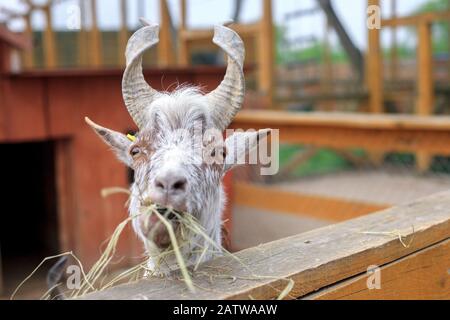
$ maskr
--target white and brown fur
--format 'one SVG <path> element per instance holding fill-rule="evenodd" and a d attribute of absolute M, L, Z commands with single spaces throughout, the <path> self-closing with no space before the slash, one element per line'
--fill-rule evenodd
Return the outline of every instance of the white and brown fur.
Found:
<path fill-rule="evenodd" d="M 186 86 L 169 93 L 156 91 L 145 82 L 142 73 L 142 53 L 158 42 L 158 26 L 144 22 L 144 27 L 135 32 L 128 42 L 126 53 L 127 65 L 122 83 L 122 91 L 126 107 L 139 129 L 135 141 L 131 141 L 125 134 L 105 128 L 86 118 L 87 122 L 102 139 L 114 152 L 121 161 L 134 170 L 134 182 L 131 187 L 131 196 L 129 208 L 129 215 L 139 214 L 142 207 L 147 205 L 148 200 L 192 215 L 199 221 L 209 238 L 213 240 L 217 246 L 221 246 L 221 233 L 222 213 L 226 200 L 222 184 L 223 175 L 236 164 L 235 160 L 257 147 L 259 141 L 270 133 L 269 129 L 250 132 L 239 132 L 223 140 L 222 134 L 241 107 L 244 98 L 245 84 L 243 72 L 244 52 L 243 42 L 235 32 L 224 26 L 216 26 L 213 41 L 228 54 L 228 66 L 224 79 L 217 89 L 205 95 L 198 88 Z M 142 215 L 132 220 L 133 228 L 139 238 L 143 241 L 147 255 L 154 257 L 169 244 L 166 228 L 154 218 L 149 219 Z M 183 254 L 189 263 L 197 262 L 199 253 L 194 252 L 195 247 L 204 247 L 204 241 L 197 235 L 190 239 L 192 245 L 185 249 Z M 200 142 L 194 138 L 200 127 L 202 138 Z M 149 258 L 149 268 L 155 268 L 155 261 Z M 203 256 L 204 261 L 212 258 L 212 252 Z M 217 161 L 204 161 L 212 158 Z M 148 245 L 150 239 L 154 245 Z M 176 228 L 176 221 L 171 222 Z M 150 233 L 153 238 L 148 239 Z M 158 271 L 164 273 L 168 270 Z"/>

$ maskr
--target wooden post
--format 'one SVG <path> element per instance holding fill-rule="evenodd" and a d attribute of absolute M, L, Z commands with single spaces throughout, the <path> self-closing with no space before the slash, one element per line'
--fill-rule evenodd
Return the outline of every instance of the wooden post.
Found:
<path fill-rule="evenodd" d="M 448 36 L 447 41 L 447 53 L 449 57 L 447 60 L 447 72 L 449 79 L 450 77 L 450 19 L 448 19 L 447 22 L 447 32 Z M 450 11 L 450 1 L 449 1 L 447 6 L 447 10 Z"/>
<path fill-rule="evenodd" d="M 88 65 L 89 63 L 87 55 L 87 43 L 86 20 L 86 5 L 85 0 L 79 0 L 80 14 L 80 28 L 78 36 L 78 49 L 79 65 L 84 66 Z"/>
<path fill-rule="evenodd" d="M 322 92 L 325 94 L 330 92 L 332 88 L 331 84 L 333 75 L 332 64 L 332 56 L 330 40 L 331 27 L 326 17 L 325 26 L 324 40 L 323 51 L 323 55 L 322 57 L 323 61 L 323 65 L 321 75 L 321 80 Z M 331 101 L 324 101 L 323 104 L 325 110 L 330 111 L 334 108 L 334 103 Z"/>
<path fill-rule="evenodd" d="M 52 69 L 57 67 L 57 55 L 55 41 L 55 36 L 52 27 L 51 2 L 47 4 L 47 5 L 43 7 L 43 11 L 45 16 L 46 24 L 43 41 L 44 45 L 44 51 L 45 67 L 48 68 L 52 68 Z"/>
<path fill-rule="evenodd" d="M 102 48 L 101 37 L 98 26 L 97 19 L 97 5 L 96 7 L 97 1 L 95 0 L 90 0 L 91 22 L 92 22 L 90 34 L 90 48 L 89 52 L 91 52 L 90 59 L 91 66 L 96 67 L 100 67 L 102 64 Z"/>
<path fill-rule="evenodd" d="M 383 74 L 382 70 L 383 66 L 381 49 L 380 42 L 380 30 L 375 28 L 368 30 L 368 41 L 367 64 L 366 80 L 369 93 L 369 109 L 371 113 L 383 113 Z M 379 0 L 368 0 L 368 6 L 374 5 L 379 6 Z"/>
<path fill-rule="evenodd" d="M 398 46 L 397 31 L 397 27 L 393 26 L 391 30 L 392 30 L 391 52 L 390 59 L 391 57 L 391 80 L 395 80 L 397 78 L 398 68 Z M 397 18 L 397 1 L 395 0 L 391 0 L 391 18 L 393 19 Z"/>
<path fill-rule="evenodd" d="M 22 54 L 24 66 L 25 69 L 29 69 L 33 67 L 34 65 L 34 59 L 33 55 L 34 51 L 33 49 L 29 50 L 24 50 Z M 31 40 L 29 41 L 33 41 L 33 32 L 31 22 L 31 15 L 32 11 L 31 10 L 24 15 L 25 27 L 25 35 Z"/>
<path fill-rule="evenodd" d="M 167 3 L 167 0 L 160 0 L 160 14 L 161 20 L 160 27 L 160 42 L 158 46 L 158 65 L 161 67 L 166 67 L 174 64 L 175 58 L 173 45 L 171 35 L 171 19 L 170 14 Z"/>
<path fill-rule="evenodd" d="M 420 115 L 429 115 L 433 113 L 434 99 L 433 77 L 432 72 L 432 44 L 431 25 L 425 21 L 420 21 L 418 28 L 418 84 L 417 82 L 418 89 L 417 112 Z"/>
<path fill-rule="evenodd" d="M 383 113 L 384 110 L 383 105 L 383 65 L 380 41 L 380 30 L 376 28 L 368 29 L 368 40 L 367 63 L 366 61 L 367 71 L 365 74 L 369 96 L 369 112 L 374 114 L 379 113 Z M 378 166 L 382 164 L 384 158 L 384 154 L 380 152 L 370 152 L 369 157 L 373 164 Z M 377 5 L 375 6 L 380 6 L 380 0 L 368 0 L 368 6 Z"/>
<path fill-rule="evenodd" d="M 125 66 L 126 61 L 125 60 L 125 54 L 126 46 L 128 38 L 127 21 L 127 7 L 126 0 L 120 0 L 120 11 L 121 9 L 120 16 L 121 20 L 120 21 L 120 28 L 118 36 L 119 36 L 118 43 L 119 41 L 118 63 L 121 66 Z"/>
<path fill-rule="evenodd" d="M 259 68 L 258 72 L 259 74 L 259 88 L 265 97 L 265 103 L 267 107 L 271 107 L 273 100 L 274 72 L 274 34 L 273 29 L 272 6 L 272 0 L 263 0 L 263 16 L 261 22 L 259 36 L 259 62 L 258 60 Z"/>
<path fill-rule="evenodd" d="M 432 67 L 432 40 L 431 25 L 428 21 L 422 20 L 418 26 L 418 64 L 417 68 L 418 78 L 417 88 L 418 92 L 417 105 L 416 113 L 420 115 L 427 116 L 432 114 L 435 100 L 434 93 L 434 85 Z M 432 160 L 432 156 L 423 152 L 419 152 L 416 156 L 416 162 L 418 170 L 422 172 L 427 171 Z"/>
<path fill-rule="evenodd" d="M 186 0 L 180 0 L 180 24 L 178 38 L 179 47 L 178 58 L 178 62 L 179 66 L 188 66 L 189 64 L 189 55 L 188 44 L 185 38 L 184 37 L 184 32 L 186 31 L 187 27 L 187 5 Z"/>

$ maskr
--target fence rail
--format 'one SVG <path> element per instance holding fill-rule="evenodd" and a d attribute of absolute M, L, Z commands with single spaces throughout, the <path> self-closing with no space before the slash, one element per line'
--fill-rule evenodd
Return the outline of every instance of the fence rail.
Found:
<path fill-rule="evenodd" d="M 350 299 L 376 298 L 381 299 L 415 299 L 419 298 L 436 299 L 450 299 L 450 286 L 448 271 L 450 260 L 449 240 L 450 236 L 450 192 L 444 192 L 404 205 L 276 241 L 268 243 L 236 253 L 237 259 L 230 257 L 223 257 L 203 264 L 193 278 L 197 288 L 196 293 L 189 293 L 183 281 L 156 278 L 118 286 L 112 289 L 87 295 L 85 299 L 268 299 L 277 298 L 288 283 L 288 279 L 294 281 L 294 286 L 286 298 L 325 299 L 333 298 Z M 366 283 L 373 267 L 379 267 L 381 274 L 379 289 L 369 289 Z"/>
<path fill-rule="evenodd" d="M 279 138 L 281 143 L 299 144 L 311 148 L 329 148 L 333 150 L 340 150 L 349 157 L 349 150 L 362 148 L 369 153 L 410 152 L 426 152 L 431 155 L 450 156 L 450 117 L 446 116 L 389 115 L 383 114 L 376 115 L 349 113 L 290 112 L 256 111 L 240 111 L 231 126 L 235 128 L 248 129 L 257 129 L 268 128 L 279 129 Z M 342 221 L 389 207 L 394 203 L 374 203 L 351 199 L 342 199 L 335 196 L 312 195 L 299 192 L 291 192 L 273 187 L 235 181 L 233 186 L 235 195 L 234 204 L 247 206 L 259 209 L 268 209 L 278 212 L 282 212 L 332 221 Z M 308 152 L 304 155 L 300 154 L 300 158 L 293 160 L 294 166 L 308 158 Z M 377 166 L 376 160 L 370 160 Z"/>

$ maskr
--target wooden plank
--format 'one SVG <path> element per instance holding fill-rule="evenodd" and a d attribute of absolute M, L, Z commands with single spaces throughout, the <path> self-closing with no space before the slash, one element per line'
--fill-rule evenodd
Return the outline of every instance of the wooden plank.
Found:
<path fill-rule="evenodd" d="M 450 118 L 445 116 L 431 116 L 427 117 L 400 115 L 373 115 L 333 113 L 308 113 L 265 111 L 240 111 L 230 128 L 253 129 L 271 128 L 280 130 L 280 138 L 282 142 L 334 148 L 363 148 L 371 151 L 388 152 L 394 151 L 403 152 L 414 152 L 425 151 L 430 153 L 443 155 L 450 154 L 450 147 L 448 143 L 450 136 Z"/>
<path fill-rule="evenodd" d="M 370 115 L 358 113 L 342 112 L 303 112 L 269 111 L 243 110 L 238 113 L 233 122 L 233 127 L 237 128 L 240 125 L 254 125 L 255 127 L 266 126 L 272 126 L 273 128 L 294 127 L 315 126 L 320 126 L 342 128 L 367 129 L 394 130 L 401 129 L 409 130 L 450 131 L 450 116 L 435 116 L 423 117 L 415 115 L 388 114 Z"/>
<path fill-rule="evenodd" d="M 274 46 L 274 36 L 272 10 L 272 0 L 263 0 L 263 15 L 259 32 L 258 43 L 258 90 L 264 95 L 265 105 L 269 106 L 272 105 L 273 99 L 274 77 L 274 65 L 275 61 Z"/>
<path fill-rule="evenodd" d="M 49 4 L 43 8 L 44 16 L 45 14 L 46 25 L 44 33 L 44 40 L 43 38 L 44 45 L 45 67 L 48 68 L 57 68 L 57 54 L 55 40 L 55 35 L 53 31 L 52 22 L 51 5 Z"/>
<path fill-rule="evenodd" d="M 434 99 L 434 93 L 432 65 L 433 64 L 432 49 L 432 42 L 431 25 L 423 21 L 419 26 L 418 31 L 418 68 L 417 72 L 418 76 L 418 81 L 417 85 L 418 89 L 417 114 L 422 115 L 429 115 L 433 113 Z"/>
<path fill-rule="evenodd" d="M 238 260 L 231 257 L 223 257 L 203 264 L 194 275 L 193 279 L 197 289 L 195 293 L 189 293 L 183 281 L 157 278 L 142 280 L 134 284 L 124 284 L 111 289 L 86 296 L 85 299 L 264 299 L 276 298 L 287 285 L 286 279 L 293 279 L 294 285 L 287 298 L 301 297 L 307 294 L 362 273 L 371 265 L 385 265 L 449 238 L 450 234 L 450 192 L 444 192 L 408 204 L 286 238 L 235 253 Z M 400 233 L 408 246 L 404 247 L 395 234 Z M 369 234 L 365 232 L 392 233 L 395 235 Z M 401 287 L 407 279 L 403 277 L 404 282 L 398 282 Z"/>
<path fill-rule="evenodd" d="M 4 142 L 16 142 L 45 139 L 49 138 L 48 128 L 46 125 L 46 120 L 45 89 L 44 82 L 37 79 L 24 79 L 19 81 L 13 78 L 6 78 L 2 81 L 2 87 L 0 90 L 3 90 L 2 104 L 0 104 L 0 116 L 3 122 L 2 129 L 5 131 L 0 133 L 0 139 Z"/>
<path fill-rule="evenodd" d="M 214 31 L 211 29 L 186 29 L 179 35 L 187 41 L 199 41 L 203 40 L 211 42 L 214 34 Z M 238 33 L 241 37 L 256 36 L 259 34 L 260 27 L 260 23 L 250 24 L 235 24 L 229 26 Z"/>
<path fill-rule="evenodd" d="M 294 94 L 287 96 L 277 96 L 276 100 L 281 103 L 287 103 L 304 102 L 315 103 L 325 101 L 335 101 L 358 100 L 363 100 L 368 98 L 368 93 L 364 90 L 354 90 L 350 92 L 333 92 L 327 91 L 322 89 L 322 92 L 317 93 L 299 94 Z"/>
<path fill-rule="evenodd" d="M 316 195 L 285 191 L 278 188 L 274 187 L 244 183 L 240 182 L 234 184 L 235 197 L 234 202 L 235 205 L 247 206 L 263 210 L 281 212 L 337 222 L 343 221 L 392 207 L 387 204 L 378 204 L 360 201 L 348 200 L 327 196 Z"/>
<path fill-rule="evenodd" d="M 397 27 L 393 26 L 391 31 L 392 33 L 391 41 L 390 58 L 391 80 L 395 80 L 397 78 L 398 70 L 398 36 Z M 393 19 L 397 18 L 397 0 L 391 0 L 391 18 Z"/>
<path fill-rule="evenodd" d="M 366 273 L 353 278 L 310 295 L 305 299 L 330 300 L 336 300 L 340 299 L 351 300 L 380 300 L 415 299 L 413 300 L 435 299 L 450 300 L 450 240 L 447 239 L 432 246 L 421 250 L 408 256 L 388 264 L 384 266 L 380 266 L 379 272 L 380 278 L 380 289 L 369 289 L 367 285 L 368 278 L 374 273 Z"/>
<path fill-rule="evenodd" d="M 419 23 L 431 23 L 450 19 L 450 10 L 446 11 L 438 12 L 440 11 L 430 12 L 424 13 L 417 15 L 402 17 L 398 17 L 390 19 L 383 19 L 381 23 L 383 27 L 389 27 L 413 25 L 417 25 Z"/>
<path fill-rule="evenodd" d="M 174 64 L 175 60 L 174 50 L 172 41 L 170 28 L 171 24 L 170 20 L 171 20 L 170 14 L 167 2 L 167 0 L 159 0 L 160 10 L 160 19 L 161 23 L 160 30 L 160 41 L 157 48 L 158 52 L 158 65 L 161 67 L 166 67 Z"/>
<path fill-rule="evenodd" d="M 28 12 L 28 13 L 24 15 L 25 29 L 24 33 L 27 38 L 31 41 L 31 45 L 33 42 L 33 32 L 31 22 L 31 12 Z M 24 68 L 29 69 L 33 67 L 34 63 L 33 50 L 27 50 L 22 52 Z"/>
<path fill-rule="evenodd" d="M 418 90 L 417 105 L 416 113 L 420 115 L 427 116 L 433 113 L 435 99 L 434 94 L 434 84 L 432 67 L 433 63 L 432 50 L 432 34 L 431 25 L 425 21 L 423 21 L 419 24 L 418 31 L 418 81 L 417 86 Z M 433 156 L 425 152 L 420 152 L 416 154 L 416 166 L 420 172 L 424 172 L 428 170 Z"/>
<path fill-rule="evenodd" d="M 73 154 L 73 143 L 68 139 L 59 139 L 55 145 L 55 160 L 56 182 L 57 202 L 59 242 L 59 248 L 61 252 L 73 250 L 76 247 L 75 240 L 75 229 L 77 214 L 76 216 L 73 185 L 73 163 L 74 159 Z"/>
<path fill-rule="evenodd" d="M 78 4 L 80 9 L 80 29 L 78 33 L 77 39 L 78 43 L 78 65 L 85 67 L 90 64 L 89 63 L 88 55 L 87 51 L 88 35 L 86 28 L 86 14 L 87 16 L 86 7 L 86 0 L 79 0 Z"/>
<path fill-rule="evenodd" d="M 126 0 L 120 0 L 120 27 L 118 35 L 119 48 L 119 52 L 118 56 L 119 60 L 118 62 L 120 66 L 125 66 L 126 63 L 125 58 L 125 52 L 128 39 L 127 13 L 127 4 Z"/>
<path fill-rule="evenodd" d="M 188 40 L 182 36 L 186 32 L 187 28 L 187 5 L 186 0 L 180 0 L 180 22 L 178 34 L 178 42 L 179 46 L 178 53 L 178 65 L 180 66 L 184 66 L 184 67 L 189 65 L 189 59 L 190 61 L 189 54 L 188 46 L 187 42 Z"/>
<path fill-rule="evenodd" d="M 91 25 L 91 29 L 89 33 L 90 37 L 89 36 L 90 44 L 89 57 L 90 65 L 93 67 L 100 67 L 102 64 L 102 41 L 100 32 L 98 27 L 97 16 L 97 0 L 89 0 L 90 2 Z"/>

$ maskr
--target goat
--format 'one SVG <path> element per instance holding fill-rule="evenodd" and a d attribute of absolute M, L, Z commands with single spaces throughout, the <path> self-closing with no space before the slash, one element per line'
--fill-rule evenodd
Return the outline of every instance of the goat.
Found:
<path fill-rule="evenodd" d="M 243 68 L 245 51 L 243 42 L 237 33 L 225 26 L 215 26 L 213 42 L 224 50 L 228 56 L 228 63 L 224 79 L 219 86 L 208 94 L 203 94 L 197 87 L 185 86 L 177 89 L 173 92 L 158 92 L 147 84 L 142 73 L 142 54 L 158 42 L 159 26 L 150 24 L 144 21 L 144 26 L 135 32 L 129 40 L 126 49 L 126 66 L 122 82 L 122 93 L 125 104 L 130 115 L 139 129 L 134 139 L 130 139 L 125 134 L 100 126 L 86 117 L 86 121 L 123 163 L 134 170 L 134 181 L 130 189 L 129 214 L 133 216 L 138 214 L 145 204 L 146 199 L 165 207 L 192 214 L 203 227 L 209 237 L 219 246 L 221 245 L 221 233 L 222 213 L 226 199 L 222 184 L 222 178 L 226 172 L 236 165 L 236 160 L 257 147 L 259 140 L 265 138 L 270 133 L 269 129 L 257 131 L 236 133 L 223 140 L 222 134 L 240 109 L 244 99 L 245 87 Z M 155 261 L 150 258 L 156 256 L 170 243 L 166 227 L 157 223 L 157 218 L 142 215 L 134 218 L 132 224 L 134 231 L 144 244 L 146 253 L 149 257 L 148 268 L 155 270 Z M 184 252 L 189 258 L 188 263 L 198 262 L 199 254 Z M 214 254 L 209 252 L 201 256 L 204 261 L 210 259 Z M 203 239 L 192 239 L 193 244 L 198 245 Z M 196 142 L 196 132 L 201 134 L 201 140 Z M 148 240 L 150 232 L 153 236 L 152 246 Z M 170 220 L 175 229 L 177 222 Z M 215 161 L 205 161 L 211 158 Z"/>

